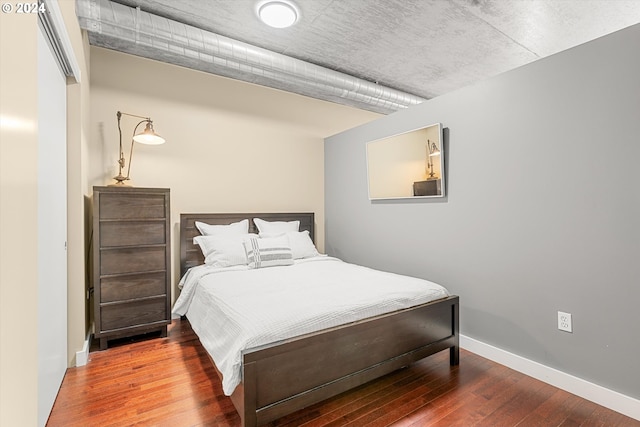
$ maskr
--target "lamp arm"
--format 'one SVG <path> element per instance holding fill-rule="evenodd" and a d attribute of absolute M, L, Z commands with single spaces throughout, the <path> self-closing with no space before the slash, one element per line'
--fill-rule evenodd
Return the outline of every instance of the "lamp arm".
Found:
<path fill-rule="evenodd" d="M 125 115 L 138 118 L 144 119 L 148 121 L 150 121 L 152 120 L 148 117 L 141 116 L 128 113 L 126 113 L 118 111 L 118 114 L 123 115 Z"/>
<path fill-rule="evenodd" d="M 122 141 L 121 120 L 121 114 L 122 114 L 119 110 L 117 113 L 117 119 L 119 135 L 119 157 L 118 161 L 119 165 L 119 173 L 121 174 L 122 170 L 125 161 L 124 156 L 122 145 Z"/>
<path fill-rule="evenodd" d="M 117 113 L 117 120 L 119 135 L 119 156 L 118 160 L 119 170 L 118 175 L 114 179 L 118 182 L 114 185 L 123 185 L 123 183 L 127 178 L 122 175 L 122 171 L 125 165 L 125 161 L 122 144 L 121 118 L 122 114 L 119 110 Z"/>
<path fill-rule="evenodd" d="M 132 160 L 133 150 L 135 142 L 133 138 L 136 134 L 138 127 L 143 123 L 151 122 L 149 118 L 144 118 L 144 120 L 142 120 L 135 126 L 132 137 L 131 144 L 129 162 L 127 171 L 126 180 L 130 180 L 130 171 Z M 142 117 L 140 116 L 133 116 L 136 117 Z"/>
<path fill-rule="evenodd" d="M 125 166 L 126 161 L 124 155 L 122 143 L 121 118 L 123 114 L 124 115 L 145 119 L 146 120 L 141 121 L 138 125 L 146 121 L 151 121 L 150 117 L 145 117 L 119 111 L 117 111 L 117 120 L 119 135 L 119 156 L 118 160 L 119 168 L 119 177 L 122 177 L 122 171 Z M 125 179 L 129 179 L 130 164 L 129 164 L 128 173 Z M 133 140 L 132 142 L 131 153 L 133 149 Z M 131 163 L 131 156 L 128 162 Z M 135 136 L 135 130 L 134 133 Z"/>

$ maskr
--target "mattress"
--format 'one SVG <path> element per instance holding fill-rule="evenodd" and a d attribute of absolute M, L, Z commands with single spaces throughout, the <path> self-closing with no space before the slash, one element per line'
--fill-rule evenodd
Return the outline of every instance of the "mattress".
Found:
<path fill-rule="evenodd" d="M 182 291 L 173 309 L 174 315 L 186 315 L 204 347 L 223 376 L 223 392 L 230 396 L 241 380 L 242 351 L 262 345 L 271 344 L 301 335 L 387 313 L 447 297 L 449 293 L 444 287 L 429 281 L 380 271 L 344 262 L 336 258 L 325 256 L 318 257 L 298 260 L 291 266 L 250 269 L 244 265 L 225 268 L 215 268 L 203 265 L 190 269 L 180 282 Z"/>

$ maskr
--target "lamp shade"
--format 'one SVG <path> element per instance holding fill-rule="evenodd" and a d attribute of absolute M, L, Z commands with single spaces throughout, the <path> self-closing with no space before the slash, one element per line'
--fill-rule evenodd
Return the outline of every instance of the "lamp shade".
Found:
<path fill-rule="evenodd" d="M 164 138 L 163 138 L 154 131 L 153 126 L 151 121 L 147 121 L 146 127 L 145 127 L 144 131 L 140 133 L 133 136 L 133 140 L 136 142 L 149 145 L 158 145 L 166 143 Z"/>

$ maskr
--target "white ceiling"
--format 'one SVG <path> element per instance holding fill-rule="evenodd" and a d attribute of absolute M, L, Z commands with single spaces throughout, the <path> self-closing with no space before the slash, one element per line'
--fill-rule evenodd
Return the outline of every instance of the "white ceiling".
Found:
<path fill-rule="evenodd" d="M 293 0 L 301 12 L 300 20 L 289 29 L 273 29 L 259 22 L 255 11 L 258 0 L 114 0 L 119 3 L 159 16 L 344 73 L 424 98 L 432 98 L 586 42 L 640 22 L 640 0 L 328 0 Z M 92 44 L 101 45 L 99 38 L 92 37 Z M 105 47 L 118 49 L 117 43 Z"/>

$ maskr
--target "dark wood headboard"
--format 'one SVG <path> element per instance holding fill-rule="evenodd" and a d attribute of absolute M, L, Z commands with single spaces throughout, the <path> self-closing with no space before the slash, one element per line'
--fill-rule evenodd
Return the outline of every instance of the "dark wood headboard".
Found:
<path fill-rule="evenodd" d="M 258 218 L 268 221 L 289 221 L 300 220 L 300 231 L 308 230 L 310 234 L 311 239 L 315 241 L 314 226 L 314 213 L 191 213 L 180 215 L 180 276 L 182 277 L 188 268 L 204 263 L 204 258 L 198 246 L 193 244 L 193 237 L 200 235 L 199 231 L 195 226 L 195 221 L 198 221 L 214 225 L 225 225 L 240 221 L 244 219 L 249 219 L 249 233 L 258 233 L 257 229 L 252 218 Z"/>

